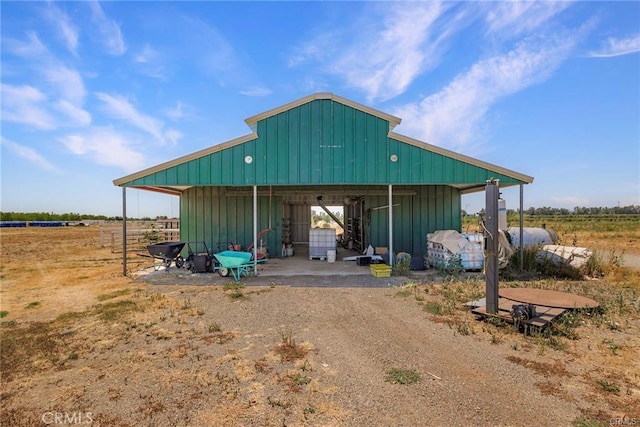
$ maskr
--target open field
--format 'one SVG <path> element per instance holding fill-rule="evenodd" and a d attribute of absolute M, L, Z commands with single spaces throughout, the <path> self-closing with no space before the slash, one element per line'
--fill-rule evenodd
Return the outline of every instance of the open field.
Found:
<path fill-rule="evenodd" d="M 568 315 L 552 330 L 524 335 L 509 325 L 479 321 L 461 304 L 483 295 L 483 278 L 441 277 L 420 282 L 409 277 L 404 286 L 359 288 L 290 287 L 284 282 L 242 284 L 152 285 L 121 276 L 120 255 L 99 247 L 99 231 L 91 226 L 53 229 L 1 230 L 1 424 L 9 426 L 47 425 L 56 420 L 102 426 L 175 425 L 323 425 L 347 426 L 436 425 L 640 425 L 640 271 L 613 264 L 600 280 L 567 281 L 548 278 L 532 281 L 501 281 L 500 286 L 526 286 L 570 291 L 596 299 L 602 310 Z M 571 244 L 574 234 L 579 246 L 640 256 L 639 229 L 597 230 L 591 224 L 591 231 L 567 225 L 564 244 Z"/>
<path fill-rule="evenodd" d="M 640 254 L 640 215 L 537 215 L 533 216 L 525 215 L 523 219 L 524 227 L 546 227 L 556 231 L 559 239 L 559 244 L 564 245 L 586 247 L 595 251 L 609 251 L 614 250 L 619 253 L 624 252 L 635 254 Z M 463 227 L 468 230 L 479 230 L 476 219 L 470 216 L 465 218 Z M 509 216 L 508 223 L 510 227 L 519 227 L 519 221 L 518 214 Z"/>

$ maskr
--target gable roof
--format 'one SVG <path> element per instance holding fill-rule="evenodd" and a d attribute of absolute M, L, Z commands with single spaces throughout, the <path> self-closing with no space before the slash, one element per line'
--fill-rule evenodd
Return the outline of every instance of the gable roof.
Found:
<path fill-rule="evenodd" d="M 291 102 L 284 105 L 250 117 L 245 120 L 248 126 L 255 132 L 256 124 L 258 121 L 263 120 L 312 101 L 317 100 L 331 100 L 377 117 L 390 123 L 390 131 L 396 126 L 400 124 L 401 119 L 383 112 L 336 95 L 331 93 L 323 92 L 310 95 Z"/>
<path fill-rule="evenodd" d="M 132 187 L 178 195 L 186 189 L 198 185 L 240 186 L 263 185 L 375 185 L 384 184 L 449 185 L 459 188 L 463 193 L 483 190 L 487 179 L 500 179 L 501 186 L 532 183 L 532 177 L 393 132 L 402 119 L 329 93 L 316 93 L 248 118 L 244 120 L 253 132 L 248 134 L 114 180 L 114 185 Z"/>

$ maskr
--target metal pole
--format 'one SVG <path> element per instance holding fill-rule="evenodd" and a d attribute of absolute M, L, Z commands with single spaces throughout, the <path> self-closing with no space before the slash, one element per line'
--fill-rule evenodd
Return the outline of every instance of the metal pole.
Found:
<path fill-rule="evenodd" d="M 524 256 L 523 233 L 524 235 L 523 228 L 523 188 L 523 184 L 520 184 L 520 197 L 519 201 L 520 205 L 519 207 L 520 211 L 519 220 L 519 240 L 520 244 L 519 251 L 519 271 L 522 273 L 524 269 Z"/>
<path fill-rule="evenodd" d="M 389 225 L 389 265 L 393 267 L 394 263 L 393 240 L 393 211 L 392 186 L 390 183 L 388 186 L 388 199 L 389 211 L 388 215 Z"/>
<path fill-rule="evenodd" d="M 253 237 L 254 235 L 253 243 L 253 247 L 254 269 L 254 274 L 256 275 L 258 274 L 257 265 L 257 246 L 258 248 L 257 241 L 258 228 L 257 223 L 257 186 L 253 185 Z"/>
<path fill-rule="evenodd" d="M 122 260 L 123 268 L 123 276 L 127 276 L 127 225 L 126 202 L 126 187 L 122 187 L 122 214 L 123 218 L 122 233 L 122 240 L 123 262 Z"/>
<path fill-rule="evenodd" d="M 486 305 L 487 314 L 497 314 L 498 308 L 498 210 L 499 188 L 497 184 L 497 180 L 488 180 L 486 187 L 486 219 L 485 230 L 486 238 L 485 249 L 486 253 L 485 260 Z"/>

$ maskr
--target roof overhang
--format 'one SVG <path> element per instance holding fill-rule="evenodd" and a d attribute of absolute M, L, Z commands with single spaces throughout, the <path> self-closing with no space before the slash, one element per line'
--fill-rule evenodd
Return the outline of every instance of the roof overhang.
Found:
<path fill-rule="evenodd" d="M 479 167 L 484 168 L 520 181 L 524 184 L 529 184 L 533 182 L 534 178 L 530 176 L 490 163 L 474 158 L 440 147 L 403 135 L 390 131 L 388 136 L 393 139 L 454 159 L 463 162 Z M 470 193 L 483 190 L 485 183 L 480 184 L 446 184 L 460 189 L 464 193 Z M 516 184 L 505 184 L 504 187 L 509 186 L 518 185 Z"/>
<path fill-rule="evenodd" d="M 199 158 L 225 149 L 257 138 L 257 134 L 253 133 L 227 141 L 172 160 L 140 171 L 114 180 L 113 182 L 115 186 L 121 186 L 129 182 L 152 174 Z M 176 189 L 179 193 L 190 187 L 176 186 L 164 186 L 168 189 Z M 162 186 L 145 188 L 146 189 L 151 190 L 151 188 L 162 188 Z"/>

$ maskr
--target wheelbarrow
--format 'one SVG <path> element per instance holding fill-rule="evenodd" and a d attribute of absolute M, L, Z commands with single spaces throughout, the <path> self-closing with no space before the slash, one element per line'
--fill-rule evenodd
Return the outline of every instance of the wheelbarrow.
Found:
<path fill-rule="evenodd" d="M 214 271 L 217 271 L 220 276 L 227 277 L 230 271 L 235 281 L 238 282 L 241 276 L 248 276 L 251 270 L 257 263 L 262 262 L 262 260 L 254 261 L 251 259 L 253 254 L 249 252 L 233 251 L 228 251 L 228 250 L 212 254 L 217 261 L 214 266 Z"/>
<path fill-rule="evenodd" d="M 148 254 L 137 254 L 139 255 L 161 260 L 167 270 L 175 261 L 175 267 L 180 268 L 183 266 L 185 261 L 181 255 L 181 252 L 187 242 L 164 242 L 147 245 Z"/>

